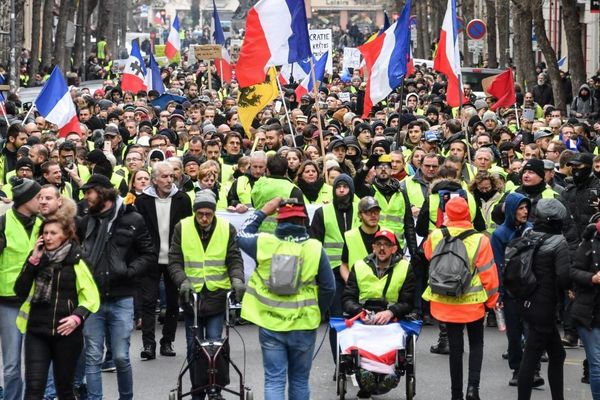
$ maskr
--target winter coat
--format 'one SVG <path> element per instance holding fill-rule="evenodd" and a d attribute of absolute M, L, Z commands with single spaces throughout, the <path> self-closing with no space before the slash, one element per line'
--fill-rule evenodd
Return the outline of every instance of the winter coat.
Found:
<path fill-rule="evenodd" d="M 580 245 L 575 253 L 573 262 L 570 269 L 570 277 L 574 288 L 575 298 L 571 305 L 571 316 L 576 323 L 587 328 L 600 328 L 600 285 L 592 284 L 592 278 L 600 269 L 600 234 L 597 229 L 596 224 L 589 224 L 585 230 L 582 241 Z"/>

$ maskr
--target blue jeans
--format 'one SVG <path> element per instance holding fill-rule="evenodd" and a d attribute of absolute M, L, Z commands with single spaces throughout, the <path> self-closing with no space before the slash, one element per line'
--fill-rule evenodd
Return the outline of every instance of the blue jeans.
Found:
<path fill-rule="evenodd" d="M 46 399 L 54 399 L 57 395 L 54 381 L 54 377 L 53 364 L 51 361 L 48 371 L 48 375 L 46 387 L 44 395 L 45 400 Z"/>
<path fill-rule="evenodd" d="M 600 400 L 600 328 L 594 328 L 590 330 L 578 325 L 577 329 L 579 336 L 583 343 L 588 361 L 589 365 L 590 379 L 590 384 L 593 400 Z"/>
<path fill-rule="evenodd" d="M 90 315 L 84 326 L 86 361 L 86 376 L 89 400 L 102 400 L 103 395 L 102 386 L 101 367 L 104 353 L 105 327 L 110 337 L 113 357 L 117 370 L 118 391 L 120 400 L 128 400 L 133 399 L 133 378 L 129 355 L 130 339 L 133 328 L 133 316 L 134 312 L 133 297 L 126 297 L 113 300 L 103 300 L 97 313 Z"/>
<path fill-rule="evenodd" d="M 307 330 L 284 332 L 277 332 L 259 328 L 259 340 L 262 350 L 265 379 L 265 400 L 285 400 L 286 374 L 289 380 L 288 400 L 309 400 L 310 396 L 309 381 L 317 330 Z"/>
<path fill-rule="evenodd" d="M 5 304 L 0 304 L 0 339 L 3 358 L 4 378 L 4 400 L 21 400 L 23 396 L 23 383 L 21 371 L 21 363 L 22 335 L 16 327 L 16 320 L 20 306 L 21 305 Z"/>

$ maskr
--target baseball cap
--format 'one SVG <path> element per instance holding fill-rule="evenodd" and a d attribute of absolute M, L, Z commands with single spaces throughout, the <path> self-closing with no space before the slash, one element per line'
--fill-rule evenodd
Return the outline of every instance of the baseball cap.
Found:
<path fill-rule="evenodd" d="M 397 245 L 397 241 L 395 236 L 394 233 L 388 230 L 380 230 L 375 234 L 374 239 L 375 241 L 380 238 L 384 238 L 394 245 Z"/>
<path fill-rule="evenodd" d="M 438 135 L 436 131 L 432 130 L 429 130 L 424 133 L 424 141 L 429 142 L 439 142 L 440 140 Z"/>
<path fill-rule="evenodd" d="M 281 220 L 287 219 L 293 217 L 297 217 L 306 218 L 307 216 L 305 210 L 304 205 L 296 201 L 292 201 L 293 199 L 286 199 L 288 200 L 283 200 L 280 204 L 278 212 L 276 219 Z"/>
<path fill-rule="evenodd" d="M 104 133 L 105 135 L 116 136 L 119 134 L 119 131 L 117 126 L 113 124 L 108 124 L 105 126 Z"/>
<path fill-rule="evenodd" d="M 555 164 L 553 161 L 546 159 L 543 160 L 544 165 L 544 169 L 547 170 L 554 170 L 555 166 Z"/>
<path fill-rule="evenodd" d="M 85 192 L 87 190 L 96 187 L 100 187 L 109 189 L 114 187 L 113 186 L 109 179 L 109 178 L 101 174 L 94 174 L 89 178 L 88 182 L 83 185 L 80 189 Z"/>
<path fill-rule="evenodd" d="M 539 129 L 534 135 L 534 141 L 536 141 L 542 138 L 550 136 L 553 136 L 553 134 L 551 131 L 544 129 Z"/>
<path fill-rule="evenodd" d="M 592 154 L 588 153 L 577 153 L 572 160 L 567 163 L 567 166 L 576 166 L 581 165 L 583 164 L 592 166 L 593 162 L 593 158 Z"/>
<path fill-rule="evenodd" d="M 358 206 L 358 211 L 361 212 L 366 212 L 371 210 L 375 208 L 381 210 L 381 208 L 375 198 L 371 196 L 366 196 L 359 201 Z"/>

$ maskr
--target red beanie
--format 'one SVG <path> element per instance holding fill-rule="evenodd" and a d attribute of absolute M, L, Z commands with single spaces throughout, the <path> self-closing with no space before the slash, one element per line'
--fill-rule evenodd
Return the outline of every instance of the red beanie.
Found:
<path fill-rule="evenodd" d="M 468 202 L 462 197 L 458 196 L 452 198 L 446 203 L 445 208 L 446 213 L 448 220 L 453 221 L 470 221 L 471 219 L 469 211 Z"/>

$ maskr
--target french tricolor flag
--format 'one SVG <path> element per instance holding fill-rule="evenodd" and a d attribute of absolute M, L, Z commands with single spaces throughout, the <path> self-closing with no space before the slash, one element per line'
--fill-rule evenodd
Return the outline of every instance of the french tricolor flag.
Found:
<path fill-rule="evenodd" d="M 460 56 L 458 38 L 458 23 L 456 9 L 456 0 L 448 0 L 447 7 L 442 26 L 436 55 L 434 61 L 434 70 L 446 75 L 448 81 L 446 93 L 446 99 L 448 104 L 452 107 L 456 107 L 467 101 L 463 94 L 460 60 Z"/>
<path fill-rule="evenodd" d="M 352 350 L 358 350 L 360 357 L 360 367 L 369 371 L 385 374 L 394 374 L 397 351 L 405 348 L 409 332 L 417 336 L 420 332 L 420 326 L 419 322 L 407 321 L 393 322 L 386 325 L 367 325 L 358 320 L 353 323 L 349 324 L 344 319 L 336 318 L 330 318 L 330 325 L 337 333 L 337 338 L 340 354 L 351 354 Z"/>
<path fill-rule="evenodd" d="M 219 60 L 215 60 L 215 65 L 216 71 L 219 76 L 224 82 L 231 83 L 232 79 L 232 69 L 230 56 L 228 51 L 225 47 L 226 42 L 224 34 L 222 28 L 219 15 L 217 11 L 215 0 L 213 0 L 213 9 L 214 31 L 214 35 L 215 43 L 221 45 L 221 57 Z"/>
<path fill-rule="evenodd" d="M 411 0 L 408 0 L 399 19 L 375 39 L 359 47 L 365 61 L 366 66 L 369 71 L 365 95 L 363 118 L 367 118 L 373 106 L 383 100 L 400 85 L 407 73 L 407 64 L 410 57 L 410 36 L 409 23 Z"/>
<path fill-rule="evenodd" d="M 178 16 L 176 15 L 173 21 L 167 40 L 165 48 L 165 54 L 169 61 L 173 59 L 180 50 L 181 46 L 179 34 L 179 29 L 180 31 Z"/>
<path fill-rule="evenodd" d="M 297 101 L 304 95 L 312 91 L 313 91 L 315 83 L 312 78 L 312 73 L 309 71 L 308 75 L 306 76 L 298 86 L 295 91 Z M 318 61 L 314 65 L 315 75 L 316 81 L 322 81 L 324 75 L 328 57 L 328 52 L 325 52 Z"/>
<path fill-rule="evenodd" d="M 268 67 L 289 64 L 311 57 L 311 52 L 304 0 L 261 0 L 249 10 L 247 17 L 245 38 L 236 67 L 236 77 L 241 88 L 264 82 Z"/>
<path fill-rule="evenodd" d="M 75 132 L 81 135 L 81 131 L 74 103 L 70 92 L 59 68 L 55 67 L 34 103 L 39 113 L 43 117 L 49 122 L 56 125 L 59 129 L 59 137 L 66 137 L 69 133 Z"/>
<path fill-rule="evenodd" d="M 149 64 L 146 75 L 145 79 L 148 91 L 152 90 L 156 90 L 159 94 L 163 94 L 165 90 L 164 89 L 164 85 L 161 76 L 160 70 L 156 61 L 153 54 L 151 52 L 149 55 Z"/>
<path fill-rule="evenodd" d="M 138 39 L 134 39 L 132 42 L 132 48 L 129 56 L 125 64 L 122 76 L 121 85 L 122 91 L 130 91 L 134 93 L 147 90 L 147 86 L 145 81 L 146 71 L 145 63 L 140 51 Z"/>

